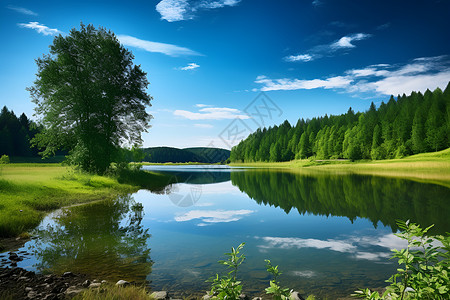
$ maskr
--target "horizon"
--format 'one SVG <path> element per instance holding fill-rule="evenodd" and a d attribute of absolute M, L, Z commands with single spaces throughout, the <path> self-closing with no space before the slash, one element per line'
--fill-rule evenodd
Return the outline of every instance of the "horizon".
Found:
<path fill-rule="evenodd" d="M 281 3 L 273 1 L 223 0 L 212 1 L 163 0 L 145 3 L 134 1 L 125 5 L 119 1 L 111 1 L 107 6 L 99 2 L 64 3 L 53 1 L 42 3 L 23 1 L 16 3 L 2 2 L 0 30 L 7 42 L 1 51 L 3 105 L 19 115 L 23 112 L 31 118 L 34 106 L 25 88 L 32 85 L 35 78 L 36 66 L 34 60 L 47 53 L 55 35 L 68 33 L 72 27 L 79 28 L 81 22 L 112 30 L 124 46 L 133 52 L 135 65 L 141 65 L 151 83 L 147 91 L 153 97 L 152 106 L 147 110 L 154 116 L 148 133 L 143 134 L 143 148 L 156 147 L 172 147 L 179 148 L 210 147 L 229 149 L 258 128 L 278 125 L 287 119 L 292 126 L 300 119 L 344 114 L 351 106 L 355 112 L 365 112 L 373 101 L 378 108 L 382 101 L 387 102 L 391 95 L 408 95 L 413 91 L 424 93 L 426 89 L 445 89 L 450 80 L 450 42 L 445 37 L 450 35 L 450 21 L 446 16 L 450 8 L 450 1 L 370 1 L 358 6 L 348 0 L 335 3 L 329 0 L 289 1 Z"/>

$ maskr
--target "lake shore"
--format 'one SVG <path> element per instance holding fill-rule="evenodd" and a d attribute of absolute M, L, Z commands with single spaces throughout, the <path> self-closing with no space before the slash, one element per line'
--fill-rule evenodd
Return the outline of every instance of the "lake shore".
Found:
<path fill-rule="evenodd" d="M 352 162 L 349 160 L 311 160 L 307 159 L 284 162 L 264 162 L 232 163 L 228 165 L 236 167 L 274 168 L 283 169 L 287 169 L 302 172 L 331 172 L 339 174 L 349 174 L 372 175 L 376 176 L 404 178 L 426 183 L 439 184 L 450 188 L 450 148 L 439 152 L 419 154 L 399 159 L 379 160 L 367 160 Z"/>
<path fill-rule="evenodd" d="M 0 167 L 0 247 L 4 244 L 1 239 L 18 236 L 23 239 L 27 237 L 26 231 L 34 228 L 39 225 L 45 215 L 52 210 L 71 205 L 106 199 L 113 199 L 120 195 L 136 192 L 143 185 L 133 177 L 143 177 L 152 184 L 149 189 L 153 186 L 158 190 L 163 189 L 168 183 L 168 178 L 162 175 L 149 172 L 136 173 L 130 172 L 125 173 L 122 177 L 118 176 L 114 177 L 94 175 L 79 172 L 70 167 L 63 166 L 59 164 L 43 164 L 33 163 L 22 164 L 18 163 L 4 165 Z"/>

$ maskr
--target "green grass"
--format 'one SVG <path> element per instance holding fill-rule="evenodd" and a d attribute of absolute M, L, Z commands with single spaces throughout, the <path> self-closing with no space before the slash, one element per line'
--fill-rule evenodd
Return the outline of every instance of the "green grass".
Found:
<path fill-rule="evenodd" d="M 121 194 L 133 192 L 141 187 L 152 189 L 161 190 L 164 184 L 168 184 L 168 178 L 164 176 L 136 170 L 137 173 L 119 176 L 119 180 L 111 177 L 92 175 L 74 171 L 74 169 L 56 164 L 28 164 L 8 164 L 0 167 L 0 237 L 10 237 L 18 235 L 37 226 L 41 221 L 47 212 L 65 206 L 115 197 Z"/>
<path fill-rule="evenodd" d="M 73 299 L 76 300 L 126 300 L 130 299 L 137 300 L 148 300 L 153 299 L 147 292 L 145 288 L 131 285 L 126 287 L 121 287 L 113 285 L 107 285 L 102 287 L 99 289 L 89 289 L 80 294 Z"/>
<path fill-rule="evenodd" d="M 295 160 L 287 162 L 267 162 L 245 163 L 233 163 L 229 166 L 238 166 L 268 168 L 278 168 L 293 169 L 301 171 L 317 171 L 341 173 L 348 173 L 394 177 L 401 177 L 423 182 L 434 183 L 450 187 L 450 148 L 438 152 L 418 154 L 399 159 L 381 160 L 374 161 L 368 160 L 353 162 L 346 160 Z"/>

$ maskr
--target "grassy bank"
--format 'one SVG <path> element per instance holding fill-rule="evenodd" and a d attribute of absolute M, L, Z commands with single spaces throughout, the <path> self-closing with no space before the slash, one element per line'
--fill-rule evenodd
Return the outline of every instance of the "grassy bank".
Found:
<path fill-rule="evenodd" d="M 142 171 L 124 172 L 118 179 L 110 177 L 85 174 L 75 171 L 71 168 L 55 164 L 9 164 L 0 166 L 0 237 L 9 237 L 18 235 L 37 226 L 48 211 L 69 205 L 116 197 L 117 195 L 136 191 L 142 186 L 150 189 L 153 185 L 156 190 L 161 189 L 168 184 L 167 178 L 162 175 Z M 140 177 L 140 181 L 135 179 Z"/>
<path fill-rule="evenodd" d="M 309 171 L 323 171 L 369 175 L 406 178 L 426 182 L 434 183 L 450 187 L 450 148 L 445 150 L 437 152 L 420 154 L 398 159 L 371 161 L 362 161 L 352 162 L 348 160 L 295 160 L 287 162 L 267 162 L 245 163 L 233 163 L 229 166 L 261 167 L 266 168 L 282 168 Z"/>

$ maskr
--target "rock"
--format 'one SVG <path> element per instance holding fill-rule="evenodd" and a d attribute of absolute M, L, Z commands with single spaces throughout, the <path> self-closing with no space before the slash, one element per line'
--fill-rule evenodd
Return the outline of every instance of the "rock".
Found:
<path fill-rule="evenodd" d="M 291 299 L 289 300 L 305 300 L 298 292 L 294 291 L 292 291 L 289 298 Z"/>
<path fill-rule="evenodd" d="M 31 287 L 26 287 L 25 290 L 27 293 L 33 290 Z"/>
<path fill-rule="evenodd" d="M 168 299 L 168 295 L 166 291 L 157 291 L 153 292 L 150 296 L 152 298 L 156 300 L 159 300 Z"/>
<path fill-rule="evenodd" d="M 79 288 L 75 286 L 71 286 L 65 291 L 65 295 L 69 297 L 73 297 L 82 292 L 83 292 L 83 289 Z"/>
<path fill-rule="evenodd" d="M 213 296 L 209 294 L 207 294 L 203 296 L 202 299 L 205 300 L 210 300 Z"/>
<path fill-rule="evenodd" d="M 95 288 L 99 288 L 101 285 L 101 283 L 92 283 L 89 285 L 89 289 Z"/>
<path fill-rule="evenodd" d="M 244 300 L 250 300 L 250 299 L 247 295 L 243 294 L 242 293 L 239 297 L 239 299 Z"/>
<path fill-rule="evenodd" d="M 105 280 L 102 280 L 101 282 L 102 284 L 106 284 L 109 283 Z"/>
<path fill-rule="evenodd" d="M 82 285 L 84 288 L 90 287 L 88 286 L 92 283 L 91 282 L 90 280 L 87 280 L 83 282 Z"/>
<path fill-rule="evenodd" d="M 58 298 L 59 297 L 55 294 L 49 294 L 47 295 L 41 299 L 45 300 L 57 300 Z"/>
<path fill-rule="evenodd" d="M 34 299 L 38 296 L 36 292 L 32 290 L 28 292 L 27 297 L 29 299 Z"/>
<path fill-rule="evenodd" d="M 14 261 L 21 261 L 22 259 L 15 253 L 14 252 L 10 252 L 9 255 L 9 260 Z"/>
<path fill-rule="evenodd" d="M 252 300 L 262 300 L 262 298 L 260 297 L 256 297 L 252 298 Z"/>
<path fill-rule="evenodd" d="M 76 277 L 74 276 L 76 275 L 71 272 L 66 272 L 64 273 L 63 273 L 62 277 Z"/>
<path fill-rule="evenodd" d="M 116 284 L 116 286 L 128 286 L 130 283 L 124 280 L 119 280 Z"/>
<path fill-rule="evenodd" d="M 27 277 L 21 276 L 23 277 L 19 277 L 18 280 L 21 281 L 27 281 L 30 279 Z"/>

